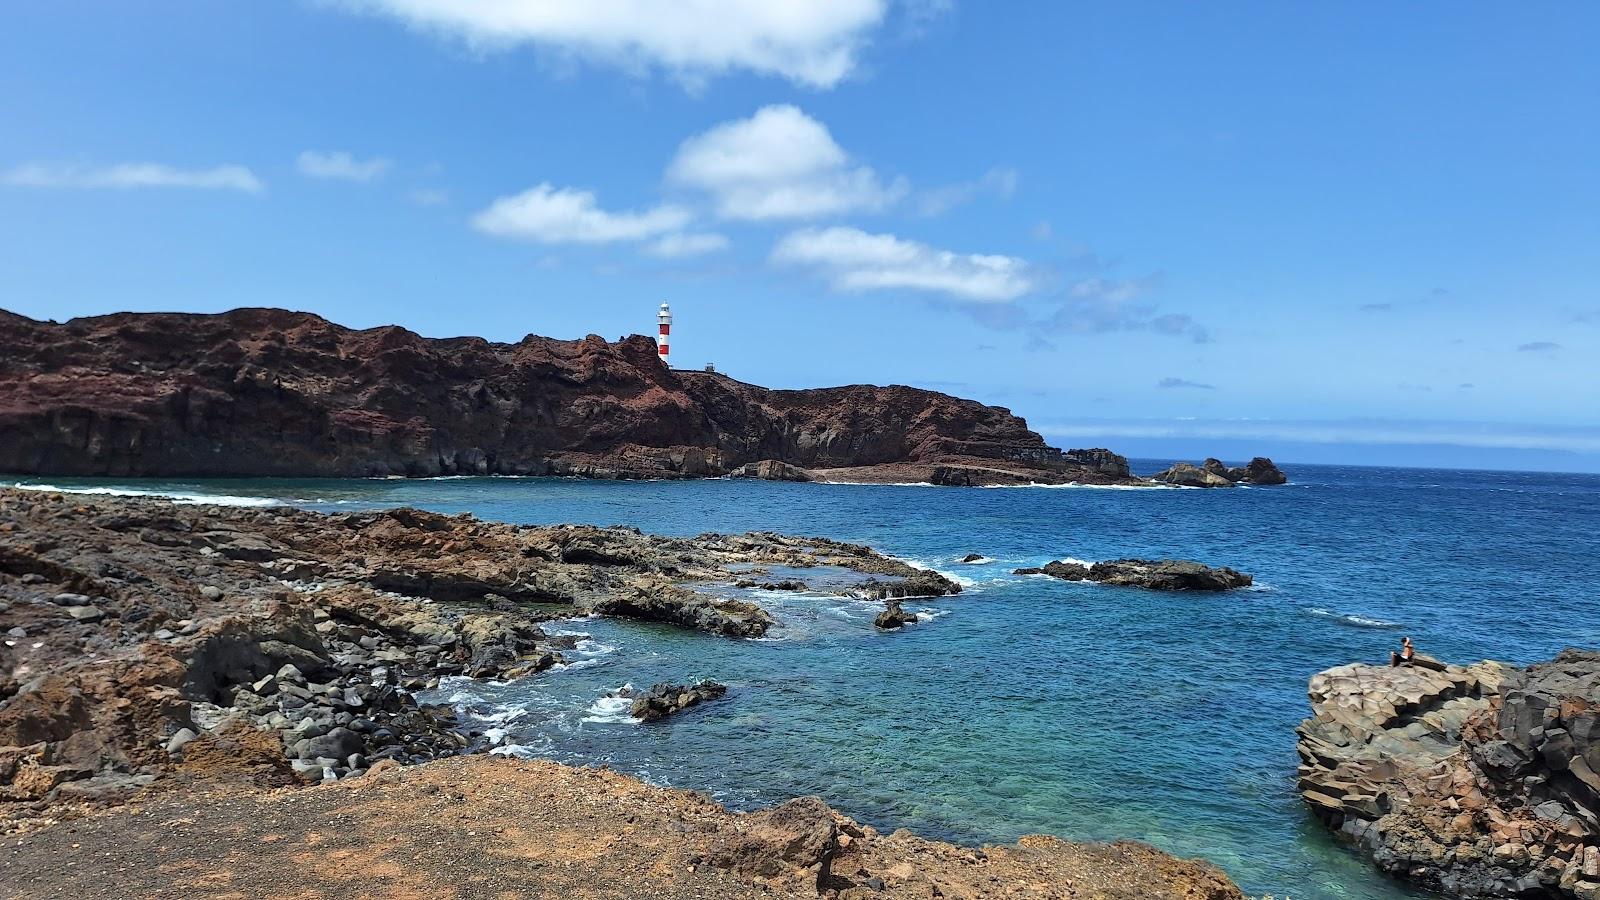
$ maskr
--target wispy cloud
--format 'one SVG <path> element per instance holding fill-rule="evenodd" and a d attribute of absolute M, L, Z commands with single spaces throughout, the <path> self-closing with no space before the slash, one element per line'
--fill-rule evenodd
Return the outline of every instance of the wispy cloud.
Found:
<path fill-rule="evenodd" d="M 1536 341 L 1522 344 L 1516 348 L 1518 352 L 1535 353 L 1552 353 L 1561 349 L 1561 344 L 1550 341 Z"/>
<path fill-rule="evenodd" d="M 908 190 L 902 179 L 886 184 L 872 168 L 855 162 L 834 139 L 825 126 L 790 104 L 762 107 L 749 118 L 725 122 L 684 141 L 667 170 L 668 182 L 708 194 L 719 217 L 754 221 L 814 218 L 847 213 L 880 211 L 898 201 Z"/>
<path fill-rule="evenodd" d="M 1166 377 L 1159 380 L 1156 384 L 1156 388 L 1167 389 L 1190 389 L 1215 390 L 1215 386 L 1210 384 L 1198 382 L 1176 377 Z"/>
<path fill-rule="evenodd" d="M 938 216 L 985 195 L 1009 199 L 1015 193 L 1019 180 L 1019 174 L 1014 168 L 998 167 L 991 169 L 975 180 L 922 191 L 915 196 L 915 205 L 919 214 L 929 217 Z M 1046 230 L 1044 237 L 1049 237 L 1048 223 L 1041 223 Z"/>
<path fill-rule="evenodd" d="M 1197 343 L 1208 343 L 1211 338 L 1207 329 L 1189 314 L 1164 312 L 1145 297 L 1161 282 L 1159 276 L 1128 279 L 1088 278 L 1072 284 L 1055 312 L 1042 324 L 1054 330 L 1099 333 L 1122 331 L 1140 331 L 1185 337 Z"/>
<path fill-rule="evenodd" d="M 857 70 L 859 52 L 885 20 L 890 0 L 807 0 L 803 3 L 774 0 L 702 0 L 690 3 L 665 3 L 654 0 L 502 0 L 479 2 L 457 0 L 329 0 L 331 5 L 353 11 L 390 16 L 418 29 L 459 38 L 485 49 L 532 45 L 561 57 L 611 65 L 634 74 L 661 69 L 692 85 L 734 70 L 777 76 L 811 87 L 830 88 Z"/>
<path fill-rule="evenodd" d="M 1080 438 L 1170 438 L 1275 440 L 1314 443 L 1438 444 L 1491 448 L 1536 448 L 1600 454 L 1600 427 L 1470 422 L 1397 421 L 1372 419 L 1330 420 L 1218 419 L 1080 419 L 1069 421 L 1035 423 L 1038 430 L 1049 438 L 1069 441 Z"/>
<path fill-rule="evenodd" d="M 0 175 L 0 183 L 16 186 L 41 188 L 100 189 L 175 188 L 209 190 L 229 190 L 259 194 L 266 188 L 250 169 L 239 165 L 221 165 L 209 168 L 189 169 L 154 163 L 123 163 L 99 167 L 70 164 L 33 163 L 14 168 Z"/>
<path fill-rule="evenodd" d="M 472 224 L 479 231 L 493 236 L 549 244 L 573 243 L 594 244 L 644 240 L 678 231 L 690 222 L 691 216 L 687 210 L 672 205 L 663 205 L 640 211 L 611 212 L 600 208 L 594 193 L 570 188 L 556 188 L 546 182 L 521 193 L 499 198 L 473 218 Z"/>
<path fill-rule="evenodd" d="M 809 267 L 828 279 L 835 289 L 850 292 L 886 289 L 904 289 L 941 294 L 961 300 L 983 303 L 1005 303 L 1034 290 L 1036 282 L 1025 260 L 1011 256 L 949 252 L 889 234 L 871 234 L 848 226 L 819 229 L 801 229 L 781 238 L 769 257 L 776 264 Z"/>
<path fill-rule="evenodd" d="M 298 171 L 305 176 L 314 178 L 344 180 L 358 182 L 371 182 L 381 177 L 391 168 L 392 162 L 388 159 L 380 157 L 362 160 L 345 151 L 308 151 L 299 154 L 296 161 Z"/>
<path fill-rule="evenodd" d="M 728 238 L 721 234 L 713 233 L 675 233 L 665 235 L 650 244 L 645 252 L 657 257 L 667 259 L 683 258 L 702 255 L 727 249 L 730 245 Z"/>

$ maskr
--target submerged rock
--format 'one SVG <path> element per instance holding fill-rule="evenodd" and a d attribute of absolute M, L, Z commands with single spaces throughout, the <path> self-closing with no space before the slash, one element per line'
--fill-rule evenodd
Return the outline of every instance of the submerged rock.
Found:
<path fill-rule="evenodd" d="M 1600 652 L 1567 650 L 1551 661 L 1517 670 L 1491 661 L 1468 666 L 1345 665 L 1314 675 L 1309 688 L 1313 716 L 1298 728 L 1301 794 L 1318 818 L 1364 851 L 1384 870 L 1460 897 L 1600 897 L 1600 713 Z"/>

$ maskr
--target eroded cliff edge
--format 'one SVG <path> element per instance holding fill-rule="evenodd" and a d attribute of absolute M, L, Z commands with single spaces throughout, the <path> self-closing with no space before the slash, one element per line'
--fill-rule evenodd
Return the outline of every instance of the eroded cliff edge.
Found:
<path fill-rule="evenodd" d="M 1057 451 L 1006 409 L 905 386 L 770 390 L 716 374 L 666 369 L 649 338 L 558 340 L 531 335 L 512 345 L 468 337 L 431 340 L 396 326 L 351 330 L 311 314 L 274 309 L 241 309 L 221 314 L 125 313 L 46 324 L 0 310 L 0 471 L 23 474 L 101 476 L 422 476 L 469 474 L 689 477 L 737 474 L 804 480 L 820 469 L 829 480 L 926 481 L 949 484 L 1028 483 L 1135 483 L 1123 458 L 1106 451 Z"/>

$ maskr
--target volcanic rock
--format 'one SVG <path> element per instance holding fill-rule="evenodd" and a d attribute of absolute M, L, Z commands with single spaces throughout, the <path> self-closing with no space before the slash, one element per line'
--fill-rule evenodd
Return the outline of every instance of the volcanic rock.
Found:
<path fill-rule="evenodd" d="M 1247 465 L 1240 467 L 1229 467 L 1216 458 L 1206 458 L 1200 467 L 1181 462 L 1151 477 L 1152 481 L 1180 486 L 1199 487 L 1223 487 L 1239 483 L 1263 485 L 1280 485 L 1287 482 L 1286 476 L 1268 457 L 1255 457 Z"/>
<path fill-rule="evenodd" d="M 1168 591 L 1192 590 L 1203 591 L 1222 591 L 1251 585 L 1254 577 L 1227 567 L 1213 567 L 1189 560 L 1155 560 L 1121 559 L 1088 564 L 1055 560 L 1042 567 L 1018 568 L 1012 574 L 1025 575 L 1042 574 L 1065 580 L 1078 581 L 1085 580 L 1115 586 L 1129 586 Z"/>
<path fill-rule="evenodd" d="M 919 621 L 917 615 L 903 610 L 898 600 L 886 600 L 885 609 L 875 617 L 874 624 L 877 628 L 888 630 L 898 629 L 906 625 L 915 624 Z"/>
<path fill-rule="evenodd" d="M 1154 481 L 1175 486 L 1196 487 L 1229 487 L 1235 483 L 1222 474 L 1197 467 L 1189 463 L 1180 463 L 1175 464 L 1166 470 L 1151 476 Z"/>
<path fill-rule="evenodd" d="M 704 702 L 722 697 L 728 692 L 726 686 L 707 678 L 691 685 L 681 685 L 664 682 L 655 684 L 648 692 L 633 699 L 630 712 L 633 717 L 647 722 L 658 720 Z"/>
<path fill-rule="evenodd" d="M 768 459 L 753 463 L 748 463 L 734 473 L 739 476 L 766 480 L 800 482 L 809 482 L 813 478 L 804 470 L 779 460 Z"/>
<path fill-rule="evenodd" d="M 1367 853 L 1382 869 L 1461 897 L 1593 897 L 1600 894 L 1600 820 L 1600 653 L 1567 650 L 1551 661 L 1519 669 L 1488 661 L 1470 666 L 1342 666 L 1314 675 L 1309 686 L 1313 716 L 1299 726 L 1300 788 L 1307 803 L 1322 821 Z"/>
<path fill-rule="evenodd" d="M 1041 567 L 1025 567 L 1012 570 L 1015 575 L 1046 575 L 1064 580 L 1088 580 L 1090 573 L 1090 566 L 1081 563 L 1062 561 L 1052 561 Z"/>
<path fill-rule="evenodd" d="M 705 477 L 752 470 L 755 477 L 799 479 L 803 469 L 853 469 L 857 480 L 897 480 L 893 466 L 917 466 L 922 481 L 933 464 L 991 468 L 1015 479 L 1120 478 L 1115 459 L 1090 450 L 1063 454 L 1006 409 L 905 386 L 854 386 L 808 390 L 769 390 L 715 374 L 667 369 L 650 338 L 558 340 L 531 335 L 511 345 L 471 337 L 431 339 L 394 326 L 352 331 L 314 315 L 275 309 L 239 309 L 224 314 L 126 313 L 49 323 L 0 312 L 0 472 L 101 476 L 301 476 L 574 475 L 600 478 Z M 270 559 L 274 546 L 241 542 L 217 549 L 233 559 Z"/>

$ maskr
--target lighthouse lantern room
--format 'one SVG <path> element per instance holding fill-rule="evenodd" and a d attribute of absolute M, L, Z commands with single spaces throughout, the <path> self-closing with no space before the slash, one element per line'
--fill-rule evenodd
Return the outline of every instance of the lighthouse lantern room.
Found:
<path fill-rule="evenodd" d="M 663 302 L 660 306 L 658 317 L 658 351 L 661 362 L 670 368 L 669 355 L 669 344 L 672 319 L 669 303 Z"/>

